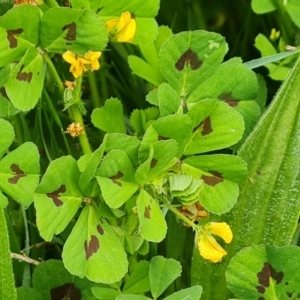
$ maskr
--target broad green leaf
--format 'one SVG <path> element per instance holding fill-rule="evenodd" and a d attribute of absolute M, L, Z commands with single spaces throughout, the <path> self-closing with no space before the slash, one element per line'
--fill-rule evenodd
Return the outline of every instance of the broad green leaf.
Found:
<path fill-rule="evenodd" d="M 9 79 L 4 86 L 7 94 L 9 98 L 12 102 L 15 107 L 23 111 L 27 111 L 33 108 L 36 104 L 40 98 L 43 86 L 44 78 L 44 71 L 43 58 L 39 51 L 32 47 L 30 47 L 22 58 L 13 70 Z"/>
<path fill-rule="evenodd" d="M 108 284 L 120 281 L 127 272 L 128 264 L 126 254 L 119 240 L 110 226 L 100 215 L 97 207 L 93 205 L 87 205 L 83 210 L 64 246 L 62 256 L 65 267 L 72 274 L 81 277 L 85 276 L 90 280 L 94 282 L 99 282 Z M 76 264 L 74 263 L 74 259 L 76 259 Z"/>
<path fill-rule="evenodd" d="M 94 197 L 99 195 L 100 191 L 98 183 L 96 182 L 95 175 L 98 168 L 102 160 L 105 149 L 106 143 L 106 137 L 105 137 L 100 147 L 96 150 L 93 153 L 87 162 L 84 169 L 80 175 L 79 180 L 79 185 L 81 190 L 85 196 L 90 197 Z"/>
<path fill-rule="evenodd" d="M 37 225 L 41 236 L 47 241 L 51 241 L 54 235 L 62 232 L 74 216 L 81 204 L 83 199 L 83 196 L 78 186 L 78 184 L 80 173 L 76 162 L 74 158 L 70 156 L 63 156 L 51 162 L 47 169 L 47 170 L 34 194 L 34 201 L 37 217 Z"/>
<path fill-rule="evenodd" d="M 238 101 L 236 106 L 234 106 L 235 110 L 239 112 L 243 117 L 245 125 L 245 130 L 242 139 L 238 142 L 237 147 L 238 148 L 242 145 L 245 140 L 250 134 L 257 123 L 258 122 L 261 115 L 261 111 L 259 105 L 254 101 Z"/>
<path fill-rule="evenodd" d="M 96 178 L 100 186 L 104 200 L 111 208 L 117 208 L 124 204 L 138 189 L 138 184 L 135 183 L 134 173 L 134 169 L 127 155 L 124 151 L 117 149 L 110 151 L 103 159 L 101 164 L 96 174 Z"/>
<path fill-rule="evenodd" d="M 299 1 L 295 0 L 290 0 L 285 4 L 285 8 L 288 13 L 290 16 L 292 20 L 297 26 L 299 29 L 300 25 L 300 15 L 299 17 L 300 11 L 300 5 Z"/>
<path fill-rule="evenodd" d="M 181 272 L 182 272 L 182 268 L 179 262 L 171 258 L 167 259 L 161 256 L 156 256 L 151 259 L 150 266 L 149 275 L 151 291 L 153 297 L 158 298 L 175 279 L 180 276 Z"/>
<path fill-rule="evenodd" d="M 131 125 L 134 127 L 137 136 L 143 135 L 150 124 L 151 123 L 159 117 L 159 112 L 158 108 L 154 107 L 150 107 L 144 110 L 139 110 L 137 109 L 133 111 L 130 117 L 130 121 Z"/>
<path fill-rule="evenodd" d="M 240 184 L 240 196 L 232 211 L 221 218 L 229 224 L 233 232 L 234 239 L 225 249 L 228 254 L 220 264 L 211 264 L 203 262 L 198 253 L 194 253 L 192 272 L 192 284 L 201 283 L 204 290 L 203 299 L 214 300 L 224 296 L 224 291 L 226 287 L 224 276 L 229 260 L 241 249 L 249 245 L 262 244 L 270 244 L 280 246 L 289 245 L 294 235 L 295 229 L 298 223 L 300 209 L 299 196 L 299 173 L 300 159 L 298 154 L 300 150 L 299 136 L 300 132 L 299 114 L 300 60 L 299 57 L 294 66 L 270 106 L 240 150 L 239 155 L 248 165 L 249 174 L 247 180 Z"/>
<path fill-rule="evenodd" d="M 150 298 L 145 296 L 130 294 L 127 295 L 125 294 L 123 295 L 121 295 L 115 298 L 115 300 L 153 300 Z"/>
<path fill-rule="evenodd" d="M 106 46 L 108 39 L 108 35 L 103 23 L 97 15 L 90 10 L 83 9 L 77 10 L 65 7 L 57 7 L 47 10 L 43 15 L 41 25 L 41 31 L 40 35 L 41 39 L 41 47 L 49 52 L 62 53 L 67 50 L 70 50 L 78 54 L 83 54 L 89 51 L 102 51 Z"/>
<path fill-rule="evenodd" d="M 125 125 L 123 118 L 123 108 L 121 102 L 115 98 L 111 98 L 107 100 L 102 108 L 95 108 L 93 111 L 91 116 L 92 122 L 96 127 L 106 132 L 111 133 L 126 133 Z"/>
<path fill-rule="evenodd" d="M 17 288 L 17 299 L 20 300 L 29 300 L 27 299 L 34 300 L 45 300 L 41 294 L 36 290 L 32 288 L 24 286 Z"/>
<path fill-rule="evenodd" d="M 253 11 L 258 14 L 262 14 L 270 12 L 276 10 L 276 7 L 273 1 L 271 0 L 252 0 L 251 5 Z"/>
<path fill-rule="evenodd" d="M 11 144 L 12 143 L 15 136 L 13 126 L 7 121 L 1 118 L 0 119 L 0 128 L 1 134 L 0 153 L 0 160 L 4 154 L 5 154 Z"/>
<path fill-rule="evenodd" d="M 226 278 L 229 288 L 238 298 L 247 300 L 256 299 L 274 300 L 275 299 L 296 299 L 300 297 L 300 288 L 299 284 L 300 278 L 299 270 L 300 266 L 300 248 L 292 246 L 288 247 L 264 246 L 251 246 L 243 249 L 232 258 L 226 272 Z"/>
<path fill-rule="evenodd" d="M 39 28 L 41 16 L 40 11 L 37 7 L 30 5 L 19 5 L 21 6 L 16 6 L 9 10 L 5 15 L 0 17 L 0 67 L 1 67 L 21 58 L 29 47 L 33 47 L 38 45 L 39 41 Z M 28 16 L 30 16 L 30 23 L 28 20 Z"/>
<path fill-rule="evenodd" d="M 214 100 L 207 99 L 199 102 L 190 109 L 188 115 L 193 121 L 193 126 L 194 128 L 192 138 L 185 148 L 184 153 L 188 155 L 216 150 L 228 147 L 238 142 L 242 137 L 244 130 L 244 122 L 242 116 L 227 104 L 223 102 Z"/>
<path fill-rule="evenodd" d="M 42 296 L 42 300 L 63 299 L 67 298 L 76 299 L 80 299 L 93 300 L 94 297 L 90 288 L 99 286 L 99 284 L 96 284 L 86 279 L 81 279 L 70 274 L 65 268 L 62 261 L 58 260 L 50 259 L 39 264 L 34 270 L 32 278 L 34 290 L 39 292 Z"/>
<path fill-rule="evenodd" d="M 12 67 L 13 69 L 13 64 L 10 64 L 0 68 L 0 118 L 3 117 L 10 117 L 16 114 L 20 111 L 14 107 L 9 98 L 4 87 L 4 85 L 8 80 L 10 76 L 11 72 Z"/>
<path fill-rule="evenodd" d="M 159 105 L 160 113 L 162 117 L 175 113 L 179 110 L 182 110 L 182 101 L 180 96 L 179 95 L 170 85 L 166 83 L 162 83 L 158 88 L 157 95 L 159 101 Z"/>
<path fill-rule="evenodd" d="M 144 185 L 146 182 L 150 182 L 154 180 L 162 177 L 166 171 L 175 164 L 177 160 L 176 155 L 178 151 L 178 144 L 175 140 L 169 139 L 171 140 L 159 141 L 150 146 L 150 150 L 148 159 L 143 163 L 139 167 L 136 171 L 135 176 L 136 182 L 140 184 L 140 185 Z"/>
<path fill-rule="evenodd" d="M 165 238 L 167 230 L 167 225 L 163 214 L 156 200 L 151 197 L 145 190 L 141 190 L 141 191 L 137 199 L 137 206 L 139 221 L 140 221 L 139 232 L 140 234 L 145 240 L 153 242 L 160 242 Z"/>
<path fill-rule="evenodd" d="M 189 96 L 187 100 L 187 103 L 196 102 L 202 99 L 211 98 L 216 98 L 222 100 L 226 102 L 232 106 L 236 105 L 236 102 L 242 100 L 254 100 L 257 95 L 258 86 L 256 76 L 254 72 L 250 70 L 247 66 L 240 63 L 231 63 L 225 62 L 218 67 L 214 74 L 207 79 L 196 88 Z"/>
<path fill-rule="evenodd" d="M 104 300 L 111 299 L 115 299 L 120 293 L 120 292 L 116 290 L 111 288 L 99 287 L 95 287 L 91 289 L 94 296 L 98 299 L 102 299 Z"/>
<path fill-rule="evenodd" d="M 30 142 L 26 142 L 5 156 L 0 162 L 0 188 L 4 193 L 8 195 L 21 204 L 25 206 L 30 205 L 33 201 L 33 194 L 38 184 L 39 180 L 39 153 L 36 145 Z M 0 201 L 2 202 L 2 198 Z"/>
<path fill-rule="evenodd" d="M 101 19 L 105 22 L 112 19 L 116 19 L 120 17 L 121 13 L 127 11 L 131 12 L 134 16 L 136 21 L 136 35 L 132 43 L 139 44 L 146 44 L 152 42 L 158 34 L 157 24 L 154 18 L 157 14 L 159 7 L 159 0 L 151 0 L 117 1 L 113 3 L 109 0 L 101 0 L 101 9 L 99 12 Z"/>
<path fill-rule="evenodd" d="M 138 165 L 138 149 L 140 145 L 140 141 L 137 137 L 133 136 L 126 135 L 126 134 L 113 133 L 111 134 L 107 134 L 105 151 L 108 152 L 114 149 L 118 149 L 122 150 L 126 153 L 130 160 L 134 167 Z"/>
<path fill-rule="evenodd" d="M 149 262 L 147 261 L 141 261 L 133 268 L 132 272 L 126 282 L 122 291 L 128 294 L 128 293 L 137 294 L 144 293 L 150 291 L 149 270 Z"/>
<path fill-rule="evenodd" d="M 163 299 L 166 300 L 183 300 L 181 299 L 188 300 L 199 300 L 201 296 L 202 292 L 202 287 L 200 286 L 192 286 L 194 287 L 187 288 L 174 293 L 171 295 Z"/>
<path fill-rule="evenodd" d="M 146 80 L 151 83 L 155 86 L 157 86 L 163 81 L 163 77 L 159 71 L 155 69 L 144 60 L 138 56 L 130 55 L 128 58 L 128 62 L 133 74 L 135 74 Z"/>
<path fill-rule="evenodd" d="M 193 127 L 191 118 L 187 115 L 178 115 L 170 115 L 163 118 L 160 118 L 152 124 L 153 127 L 159 135 L 160 139 L 168 139 L 170 138 L 177 141 L 179 148 L 176 157 L 181 157 L 183 153 L 185 147 L 191 138 Z"/>
<path fill-rule="evenodd" d="M 182 170 L 187 174 L 193 175 L 196 178 L 201 178 L 204 184 L 200 196 L 200 204 L 207 210 L 215 214 L 221 214 L 229 211 L 233 206 L 236 203 L 239 193 L 238 183 L 244 181 L 247 175 L 247 168 L 246 164 L 242 159 L 232 155 L 220 154 L 195 156 L 184 159 L 182 165 Z"/>
<path fill-rule="evenodd" d="M 0 272 L 1 290 L 0 299 L 3 300 L 11 299 L 12 300 L 17 300 L 17 295 L 15 287 L 14 278 L 12 267 L 12 262 L 10 256 L 9 238 L 7 228 L 4 211 L 1 207 L 0 210 L 0 241 L 1 239 L 0 248 Z"/>
<path fill-rule="evenodd" d="M 205 80 L 214 73 L 221 62 L 227 50 L 227 45 L 224 38 L 218 34 L 206 31 L 196 30 L 197 31 L 183 32 L 170 36 L 162 46 L 159 55 L 159 60 L 162 73 L 169 84 L 178 92 L 180 96 L 186 96 L 197 87 L 197 85 Z"/>

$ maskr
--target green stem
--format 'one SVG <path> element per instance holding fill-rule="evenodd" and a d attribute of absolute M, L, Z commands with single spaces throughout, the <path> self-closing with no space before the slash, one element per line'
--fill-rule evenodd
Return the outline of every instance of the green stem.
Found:
<path fill-rule="evenodd" d="M 71 106 L 69 108 L 70 111 L 72 116 L 75 123 L 79 123 L 83 129 L 84 130 L 84 134 L 79 135 L 79 140 L 83 153 L 86 154 L 92 153 L 92 152 L 87 136 L 83 120 L 82 113 L 79 108 L 81 105 L 81 103 L 83 107 L 81 96 L 82 76 L 79 76 L 76 80 L 76 84 L 73 93 L 73 100 L 75 103 Z"/>
<path fill-rule="evenodd" d="M 89 71 L 91 72 L 88 72 L 89 84 L 90 89 L 91 93 L 91 100 L 94 108 L 99 107 L 103 104 L 101 104 L 101 99 L 99 91 L 97 85 L 96 74 L 97 73 Z"/>
<path fill-rule="evenodd" d="M 63 97 L 64 91 L 64 86 L 59 76 L 53 63 L 51 59 L 46 52 L 43 52 L 43 56 L 48 66 L 50 74 L 55 81 L 58 87 L 60 96 Z"/>
<path fill-rule="evenodd" d="M 68 154 L 71 155 L 72 155 L 72 153 L 68 142 L 65 135 L 62 123 L 58 114 L 52 102 L 48 93 L 44 87 L 43 92 L 43 96 L 46 101 L 47 104 L 51 114 L 58 127 L 60 128 Z"/>
<path fill-rule="evenodd" d="M 21 206 L 22 213 L 24 222 L 25 234 L 25 248 L 24 252 L 27 257 L 29 257 L 30 251 L 29 233 L 27 219 L 26 211 L 24 206 Z M 27 286 L 30 287 L 31 285 L 31 281 L 30 266 L 31 265 L 27 264 L 24 266 L 23 281 L 23 286 Z"/>
<path fill-rule="evenodd" d="M 199 230 L 199 227 L 193 222 L 186 217 L 181 213 L 174 207 L 170 204 L 169 204 L 167 200 L 162 197 L 160 199 L 169 210 L 173 212 L 176 216 L 182 220 L 191 227 L 197 231 Z"/>

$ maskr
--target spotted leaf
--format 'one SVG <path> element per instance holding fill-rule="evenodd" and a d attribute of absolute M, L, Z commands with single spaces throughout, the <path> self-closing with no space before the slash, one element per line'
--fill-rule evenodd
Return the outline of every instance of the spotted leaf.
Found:
<path fill-rule="evenodd" d="M 196 88 L 200 83 L 204 81 L 215 72 L 218 66 L 222 61 L 224 56 L 227 51 L 227 45 L 224 38 L 220 35 L 215 33 L 199 30 L 195 31 L 183 32 L 169 37 L 166 42 L 162 45 L 159 55 L 159 61 L 162 73 L 169 84 L 177 91 L 180 96 L 186 96 Z"/>
<path fill-rule="evenodd" d="M 272 246 L 254 246 L 245 248 L 236 254 L 230 261 L 226 274 L 226 279 L 230 290 L 240 299 L 262 299 L 266 300 L 281 299 L 296 299 L 300 298 L 300 289 L 299 285 L 300 277 L 299 271 L 300 265 L 300 251 L 299 247 L 291 246 L 280 247 Z"/>
<path fill-rule="evenodd" d="M 7 13 L 0 18 L 0 67 L 19 59 L 23 56 L 28 48 L 31 47 L 37 46 L 39 42 L 39 28 L 41 16 L 40 11 L 37 7 L 29 5 L 20 5 L 22 6 L 17 6 L 7 11 Z M 30 23 L 28 20 L 28 16 L 30 16 Z"/>
<path fill-rule="evenodd" d="M 177 160 L 176 155 L 178 151 L 178 144 L 175 140 L 169 139 L 170 140 L 159 141 L 150 146 L 148 159 L 143 163 L 139 167 L 136 171 L 135 176 L 136 182 L 140 184 L 140 185 L 144 185 L 146 182 L 150 182 L 154 180 L 162 177 L 169 169 L 171 167 L 175 164 Z"/>
<path fill-rule="evenodd" d="M 22 145 L 5 156 L 4 156 L 0 162 L 0 190 L 11 197 L 18 202 L 26 206 L 30 205 L 33 201 L 33 193 L 38 184 L 39 180 L 39 155 L 37 146 L 30 142 L 22 144 Z"/>
<path fill-rule="evenodd" d="M 120 149 L 116 149 L 110 151 L 104 158 L 96 174 L 96 178 L 101 188 L 103 198 L 108 205 L 112 208 L 117 208 L 124 204 L 138 189 L 138 185 L 135 181 L 134 174 L 134 169 L 126 153 Z"/>
<path fill-rule="evenodd" d="M 105 283 L 107 284 L 117 282 L 127 273 L 128 263 L 126 254 L 119 240 L 110 226 L 100 215 L 97 207 L 93 205 L 87 205 L 83 210 L 64 246 L 62 256 L 65 267 L 72 274 L 81 277 L 87 277 L 90 281 Z M 76 259 L 76 263 L 74 263 L 74 259 Z"/>
<path fill-rule="evenodd" d="M 15 107 L 21 110 L 26 111 L 32 109 L 36 104 L 40 98 L 43 86 L 44 77 L 44 73 L 43 58 L 39 51 L 35 50 L 37 49 L 32 47 L 27 50 L 25 54 L 22 58 L 14 68 L 8 80 L 5 84 L 4 87 L 7 95 Z"/>
<path fill-rule="evenodd" d="M 244 130 L 244 122 L 242 116 L 232 108 L 226 104 L 220 101 L 207 99 L 199 102 L 189 109 L 188 116 L 193 120 L 193 133 L 190 141 L 185 148 L 184 154 L 196 154 L 221 149 L 232 145 L 238 142 L 242 137 Z"/>
<path fill-rule="evenodd" d="M 106 45 L 109 38 L 103 23 L 95 13 L 89 10 L 83 9 L 77 10 L 65 7 L 56 7 L 48 10 L 43 14 L 41 25 L 41 47 L 50 52 L 62 53 L 69 50 L 79 54 L 83 54 L 91 50 L 94 51 L 102 51 Z"/>
<path fill-rule="evenodd" d="M 34 197 L 34 203 L 36 210 L 37 218 L 36 222 L 41 236 L 47 241 L 51 241 L 54 234 L 58 234 L 63 231 L 74 216 L 81 204 L 83 199 L 82 193 L 78 186 L 78 182 L 80 174 L 75 159 L 70 156 L 64 156 L 51 162 L 47 170 L 35 192 Z"/>
<path fill-rule="evenodd" d="M 247 175 L 247 167 L 245 162 L 240 158 L 235 156 L 222 154 L 215 154 L 213 155 L 194 156 L 184 159 L 181 166 L 184 173 L 191 175 L 195 178 L 201 179 L 203 182 L 203 188 L 200 195 L 200 203 L 205 209 L 215 214 L 221 214 L 230 210 L 236 202 L 239 194 L 239 190 L 238 183 L 244 181 Z"/>
<path fill-rule="evenodd" d="M 167 230 L 167 225 L 163 214 L 159 206 L 158 202 L 149 195 L 145 190 L 141 190 L 141 191 L 137 199 L 137 206 L 139 221 L 140 222 L 139 231 L 140 234 L 145 240 L 153 242 L 160 242 L 165 238 Z"/>

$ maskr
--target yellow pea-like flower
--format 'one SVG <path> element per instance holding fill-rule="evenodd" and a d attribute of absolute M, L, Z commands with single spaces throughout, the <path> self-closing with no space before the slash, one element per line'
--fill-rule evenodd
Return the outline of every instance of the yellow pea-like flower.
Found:
<path fill-rule="evenodd" d="M 220 262 L 227 253 L 218 243 L 212 235 L 213 234 L 218 236 L 222 238 L 226 243 L 230 243 L 232 241 L 233 235 L 231 230 L 228 224 L 224 222 L 220 223 L 212 222 L 205 225 L 198 233 L 197 240 L 197 244 L 200 254 L 203 258 L 211 261 L 215 263 Z"/>
<path fill-rule="evenodd" d="M 121 14 L 120 18 L 110 20 L 105 23 L 105 26 L 109 33 L 111 41 L 124 42 L 130 42 L 134 39 L 136 32 L 136 22 L 131 13 L 127 11 Z"/>
<path fill-rule="evenodd" d="M 98 59 L 100 58 L 101 54 L 101 52 L 94 52 L 92 51 L 88 52 L 82 56 L 76 54 L 70 51 L 66 51 L 62 56 L 63 56 L 64 60 L 70 64 L 71 64 L 70 68 L 70 72 L 72 73 L 75 78 L 77 78 L 80 76 L 89 69 L 93 70 L 97 70 L 101 67 L 100 66 Z"/>

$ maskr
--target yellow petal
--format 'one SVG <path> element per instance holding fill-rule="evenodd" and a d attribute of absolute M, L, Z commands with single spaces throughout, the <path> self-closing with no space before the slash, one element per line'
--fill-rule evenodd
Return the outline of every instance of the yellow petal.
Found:
<path fill-rule="evenodd" d="M 100 52 L 96 52 L 91 51 L 87 52 L 84 56 L 84 58 L 91 61 L 98 60 L 100 57 L 102 53 Z"/>
<path fill-rule="evenodd" d="M 113 33 L 114 29 L 115 30 L 117 22 L 118 24 L 119 19 L 114 19 L 107 21 L 105 24 L 106 29 L 111 33 Z M 115 35 L 115 32 L 114 33 Z"/>
<path fill-rule="evenodd" d="M 130 42 L 134 39 L 136 32 L 136 21 L 133 19 L 131 19 L 127 26 L 117 35 L 117 41 L 120 42 Z"/>
<path fill-rule="evenodd" d="M 66 51 L 62 56 L 66 62 L 70 63 L 71 64 L 75 63 L 76 61 L 76 55 L 70 51 Z"/>
<path fill-rule="evenodd" d="M 217 223 L 219 222 L 209 222 L 211 223 L 207 223 L 204 227 L 205 230 L 210 233 L 218 236 L 222 238 L 227 244 L 231 242 L 233 238 L 233 235 L 229 225 L 225 222 Z"/>
<path fill-rule="evenodd" d="M 200 252 L 200 254 L 203 258 L 211 261 L 215 263 L 220 262 L 225 255 L 227 255 L 227 253 L 216 241 L 212 236 L 200 234 L 198 238 L 198 248 Z"/>

